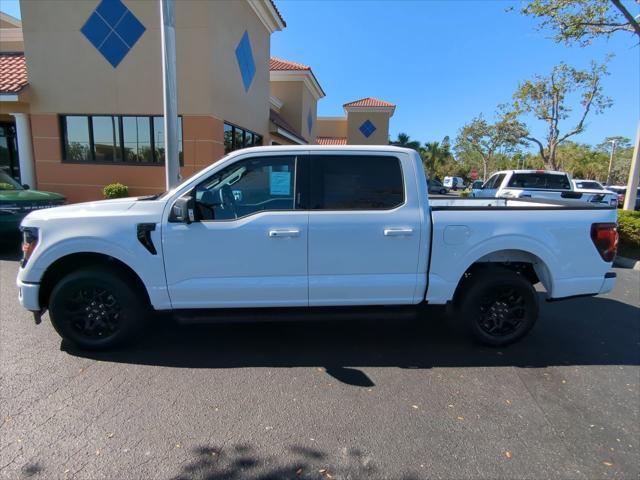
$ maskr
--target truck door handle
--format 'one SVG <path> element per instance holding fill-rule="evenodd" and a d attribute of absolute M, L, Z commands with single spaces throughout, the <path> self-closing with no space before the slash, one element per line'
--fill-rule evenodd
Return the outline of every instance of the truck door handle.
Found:
<path fill-rule="evenodd" d="M 300 233 L 299 229 L 295 229 L 291 228 L 293 229 L 270 229 L 268 233 L 269 237 L 298 237 Z"/>
<path fill-rule="evenodd" d="M 410 235 L 413 233 L 413 229 L 408 227 L 404 227 L 406 228 L 385 228 L 384 231 L 384 235 L 387 236 L 397 236 Z"/>

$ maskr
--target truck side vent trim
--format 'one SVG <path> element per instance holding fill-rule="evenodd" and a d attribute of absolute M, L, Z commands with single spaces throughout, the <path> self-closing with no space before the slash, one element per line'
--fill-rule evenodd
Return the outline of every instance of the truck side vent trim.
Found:
<path fill-rule="evenodd" d="M 137 225 L 137 237 L 140 243 L 153 255 L 157 255 L 157 251 L 152 241 L 150 232 L 155 231 L 157 225 L 153 223 L 141 223 Z"/>

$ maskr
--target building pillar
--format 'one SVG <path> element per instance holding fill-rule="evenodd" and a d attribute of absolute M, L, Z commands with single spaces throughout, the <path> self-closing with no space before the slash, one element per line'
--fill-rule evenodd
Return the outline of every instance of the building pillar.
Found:
<path fill-rule="evenodd" d="M 16 130 L 16 135 L 19 163 L 21 183 L 27 185 L 31 188 L 36 188 L 33 152 L 29 115 L 25 113 L 9 113 L 15 118 Z"/>

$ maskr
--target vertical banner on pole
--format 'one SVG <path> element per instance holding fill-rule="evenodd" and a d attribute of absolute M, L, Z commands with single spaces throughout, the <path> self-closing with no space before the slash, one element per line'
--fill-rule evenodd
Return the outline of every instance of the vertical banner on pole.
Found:
<path fill-rule="evenodd" d="M 180 180 L 180 172 L 178 154 L 178 121 L 177 104 L 176 71 L 175 24 L 175 5 L 174 0 L 159 0 L 161 9 L 162 68 L 163 72 L 164 130 L 165 160 L 166 186 L 167 191 L 176 186 Z"/>

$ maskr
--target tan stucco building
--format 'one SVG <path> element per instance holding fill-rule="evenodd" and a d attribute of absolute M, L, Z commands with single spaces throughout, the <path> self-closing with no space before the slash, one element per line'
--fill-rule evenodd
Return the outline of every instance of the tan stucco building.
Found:
<path fill-rule="evenodd" d="M 162 78 L 159 3 L 141 0 L 59 0 L 52 2 L 21 0 L 22 22 L 2 13 L 0 20 L 0 168 L 29 186 L 63 193 L 70 202 L 101 198 L 104 185 L 118 181 L 128 186 L 131 196 L 155 193 L 164 189 L 164 135 L 162 121 Z M 270 34 L 285 28 L 285 23 L 272 0 L 247 0 L 225 1 L 180 0 L 175 7 L 180 158 L 183 178 L 221 158 L 228 151 L 254 145 L 324 143 L 323 137 L 341 137 L 354 144 L 388 143 L 388 121 L 395 107 L 390 104 L 363 105 L 362 101 L 345 104 L 346 117 L 342 120 L 317 118 L 317 102 L 326 95 L 310 67 L 270 56 Z"/>

